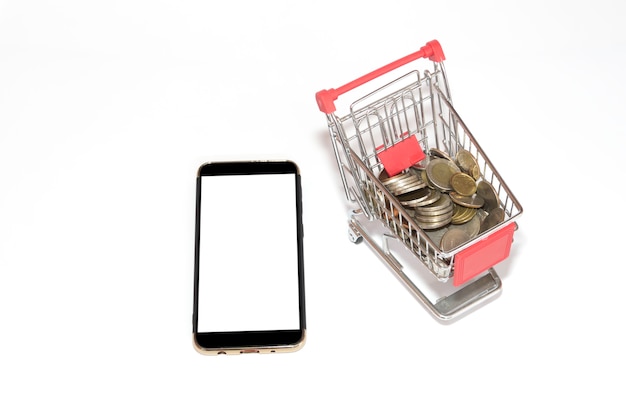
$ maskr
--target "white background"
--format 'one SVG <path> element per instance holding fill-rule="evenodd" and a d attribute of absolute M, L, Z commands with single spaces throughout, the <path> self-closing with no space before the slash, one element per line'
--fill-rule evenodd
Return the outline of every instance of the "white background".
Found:
<path fill-rule="evenodd" d="M 626 34 L 621 2 L 318 1 L 208 2 L 127 0 L 102 2 L 0 1 L 0 377 L 2 413 L 250 413 L 526 413 L 623 413 L 624 357 L 624 194 Z M 314 92 L 339 86 L 375 68 L 412 52 L 433 38 L 442 43 L 455 106 L 524 207 L 510 258 L 497 267 L 505 285 L 501 297 L 449 326 L 434 320 L 365 245 L 352 245 L 347 238 L 347 209 L 322 115 L 315 105 Z M 191 336 L 195 172 L 200 164 L 213 159 L 274 158 L 295 159 L 303 174 L 308 338 L 305 348 L 294 354 L 205 357 L 193 350 Z"/>

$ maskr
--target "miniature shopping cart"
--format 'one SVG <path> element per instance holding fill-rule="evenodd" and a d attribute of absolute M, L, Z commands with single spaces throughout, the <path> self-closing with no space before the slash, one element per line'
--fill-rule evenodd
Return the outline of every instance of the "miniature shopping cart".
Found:
<path fill-rule="evenodd" d="M 492 267 L 509 257 L 514 232 L 518 229 L 515 220 L 522 214 L 522 207 L 457 113 L 452 104 L 443 62 L 445 58 L 439 42 L 434 39 L 416 52 L 359 78 L 336 89 L 322 90 L 315 94 L 319 109 L 326 114 L 330 136 L 346 197 L 352 206 L 348 226 L 350 240 L 355 243 L 364 240 L 393 271 L 422 304 L 440 320 L 450 320 L 471 310 L 495 296 L 502 288 L 501 280 Z M 453 160 L 462 152 L 472 155 L 479 169 L 475 182 L 492 186 L 502 216 L 478 234 L 452 248 L 444 249 L 434 241 L 432 230 L 423 228 L 415 216 L 383 182 L 383 177 L 387 179 L 410 171 L 437 155 L 443 154 Z M 425 64 L 427 69 L 414 69 L 398 77 L 396 71 L 409 65 Z M 339 114 L 337 107 L 345 99 L 347 103 L 345 113 Z M 496 215 L 488 211 L 485 219 Z M 355 99 L 348 99 L 351 93 Z"/>

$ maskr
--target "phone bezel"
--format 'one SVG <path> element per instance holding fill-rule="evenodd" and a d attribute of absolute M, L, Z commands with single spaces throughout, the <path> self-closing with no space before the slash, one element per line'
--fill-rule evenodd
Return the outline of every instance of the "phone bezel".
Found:
<path fill-rule="evenodd" d="M 269 160 L 267 161 L 224 161 L 204 163 L 198 170 L 196 182 L 195 254 L 194 259 L 193 343 L 196 350 L 203 354 L 227 354 L 283 352 L 299 350 L 304 344 L 306 336 L 306 324 L 304 282 L 303 238 L 302 215 L 302 201 L 301 178 L 299 168 L 292 160 Z M 202 176 L 225 175 L 253 175 L 256 174 L 295 174 L 295 184 L 297 228 L 297 235 L 299 315 L 299 329 L 291 330 L 243 331 L 198 333 L 198 286 L 199 282 L 200 230 L 200 211 L 202 195 L 202 189 L 201 180 Z"/>

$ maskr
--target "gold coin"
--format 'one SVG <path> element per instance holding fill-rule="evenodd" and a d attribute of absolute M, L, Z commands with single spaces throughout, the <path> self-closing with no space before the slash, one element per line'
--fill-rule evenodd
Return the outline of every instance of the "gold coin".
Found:
<path fill-rule="evenodd" d="M 459 225 L 470 221 L 477 213 L 477 209 L 473 208 L 470 208 L 458 205 L 455 205 L 455 210 L 453 215 L 451 219 L 451 223 L 455 225 Z"/>
<path fill-rule="evenodd" d="M 480 167 L 479 169 L 478 163 L 471 168 L 471 169 L 469 173 L 475 180 L 479 180 L 481 176 Z"/>
<path fill-rule="evenodd" d="M 470 152 L 462 148 L 458 150 L 456 157 L 456 162 L 463 171 L 470 174 L 476 179 L 473 173 L 477 171 L 480 177 L 480 170 L 478 167 L 478 163 L 476 159 Z"/>
<path fill-rule="evenodd" d="M 463 172 L 459 172 L 452 175 L 450 179 L 450 184 L 453 190 L 457 193 L 463 196 L 470 196 L 477 192 L 476 191 L 477 185 L 475 180 L 471 176 Z"/>
<path fill-rule="evenodd" d="M 458 220 L 463 218 L 464 217 L 469 216 L 468 212 L 472 209 L 471 208 L 465 207 L 454 203 L 453 205 L 454 207 L 453 220 Z"/>
<path fill-rule="evenodd" d="M 478 208 L 482 207 L 484 203 L 484 199 L 476 194 L 469 196 L 463 196 L 455 192 L 450 192 L 449 195 L 452 201 L 462 206 L 473 208 Z"/>

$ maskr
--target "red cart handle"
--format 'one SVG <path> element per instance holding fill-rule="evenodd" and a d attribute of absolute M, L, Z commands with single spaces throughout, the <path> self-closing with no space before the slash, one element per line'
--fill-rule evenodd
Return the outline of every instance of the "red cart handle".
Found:
<path fill-rule="evenodd" d="M 442 48 L 437 40 L 433 40 L 429 42 L 418 51 L 384 66 L 340 87 L 336 89 L 322 90 L 316 93 L 316 98 L 320 111 L 328 114 L 334 112 L 336 109 L 334 102 L 339 96 L 376 78 L 382 75 L 420 58 L 428 58 L 435 62 L 442 62 L 445 58 Z"/>

